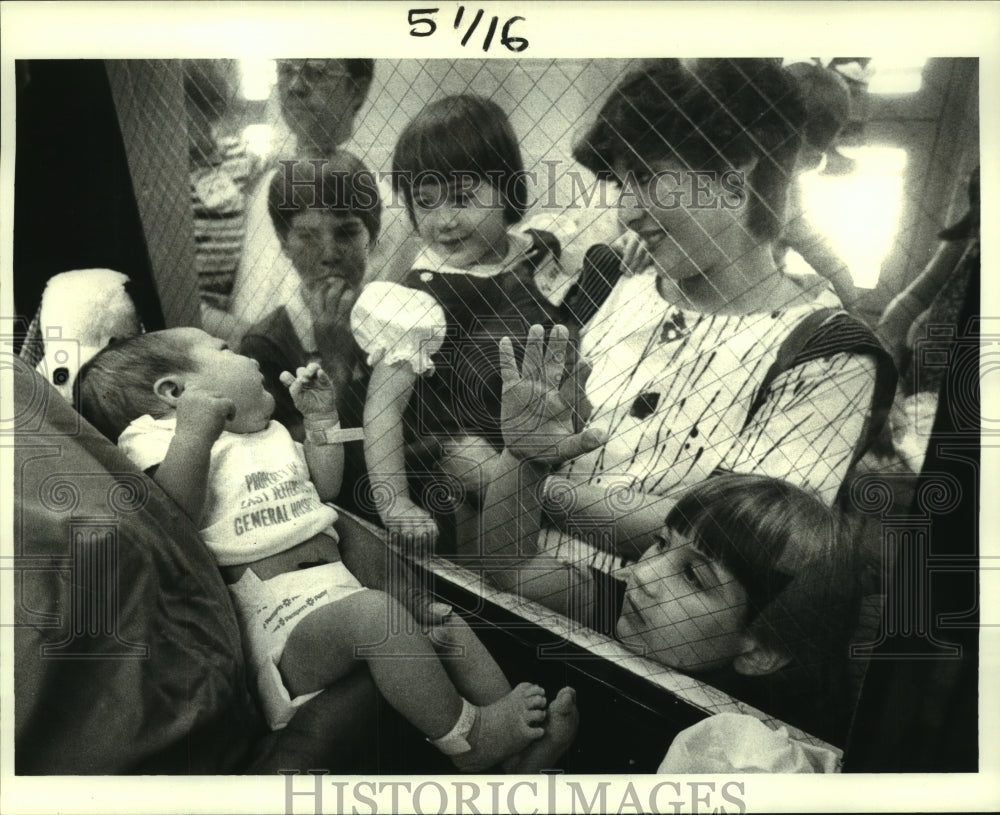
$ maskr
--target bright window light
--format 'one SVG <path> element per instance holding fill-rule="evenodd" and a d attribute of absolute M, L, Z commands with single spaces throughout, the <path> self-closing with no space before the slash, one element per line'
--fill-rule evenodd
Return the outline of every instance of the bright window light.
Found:
<path fill-rule="evenodd" d="M 831 245 L 849 265 L 855 285 L 860 288 L 871 289 L 877 285 L 882 265 L 898 235 L 904 192 L 904 175 L 907 159 L 906 149 L 882 145 L 878 146 L 852 147 L 842 146 L 837 150 L 858 162 L 853 172 L 843 176 L 806 173 L 800 179 L 805 214 L 815 229 L 827 238 Z"/>
<path fill-rule="evenodd" d="M 248 151 L 265 159 L 269 157 L 272 151 L 273 139 L 273 129 L 270 124 L 253 124 L 246 127 L 243 132 L 243 139 Z"/>
<path fill-rule="evenodd" d="M 241 93 L 245 100 L 252 101 L 265 101 L 269 99 L 273 87 L 276 83 L 276 64 L 274 59 L 244 59 L 239 61 L 241 82 Z"/>
<path fill-rule="evenodd" d="M 868 91 L 873 94 L 888 95 L 908 94 L 918 92 L 922 85 L 922 75 L 927 59 L 900 59 L 896 60 L 876 58 L 872 62 L 869 67 L 874 69 L 874 73 L 868 85 Z"/>

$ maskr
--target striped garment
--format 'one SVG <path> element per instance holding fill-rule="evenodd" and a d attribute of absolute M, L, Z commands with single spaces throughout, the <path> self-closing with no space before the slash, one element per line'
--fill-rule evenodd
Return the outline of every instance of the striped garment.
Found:
<path fill-rule="evenodd" d="M 872 403 L 876 366 L 871 356 L 842 352 L 817 354 L 807 347 L 797 364 L 772 380 L 763 403 L 747 422 L 754 398 L 784 341 L 796 324 L 812 312 L 837 304 L 826 294 L 806 303 L 765 313 L 715 316 L 686 311 L 666 303 L 657 293 L 655 275 L 648 273 L 621 281 L 587 328 L 580 349 L 594 366 L 586 390 L 594 410 L 589 424 L 608 429 L 609 443 L 566 464 L 560 474 L 575 483 L 599 486 L 626 503 L 632 493 L 667 495 L 706 479 L 717 470 L 766 474 L 805 487 L 832 503 L 850 465 Z M 570 560 L 609 570 L 615 559 L 552 533 L 544 535 L 542 547 Z"/>
<path fill-rule="evenodd" d="M 217 152 L 210 166 L 193 168 L 191 172 L 191 200 L 194 217 L 195 263 L 200 297 L 208 304 L 223 311 L 228 310 L 236 273 L 243 249 L 247 203 L 247 189 L 259 171 L 257 163 L 240 139 L 230 137 L 219 140 Z"/>

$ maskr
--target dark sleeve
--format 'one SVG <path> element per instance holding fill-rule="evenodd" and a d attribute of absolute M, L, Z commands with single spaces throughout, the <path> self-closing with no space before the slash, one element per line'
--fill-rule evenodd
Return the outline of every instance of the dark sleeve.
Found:
<path fill-rule="evenodd" d="M 579 279 L 570 289 L 563 302 L 563 319 L 579 326 L 584 326 L 597 312 L 621 277 L 623 270 L 620 256 L 607 245 L 599 244 L 589 248 L 584 258 L 583 266 Z"/>
<path fill-rule="evenodd" d="M 14 365 L 14 415 L 35 423 L 17 429 L 14 467 L 14 515 L 21 520 L 14 532 L 16 602 L 12 601 L 15 687 L 10 713 L 15 726 L 15 769 L 18 774 L 228 774 L 242 771 L 263 725 L 247 687 L 247 674 L 236 613 L 214 560 L 193 523 L 156 483 L 137 471 L 125 455 L 83 419 L 35 372 Z"/>

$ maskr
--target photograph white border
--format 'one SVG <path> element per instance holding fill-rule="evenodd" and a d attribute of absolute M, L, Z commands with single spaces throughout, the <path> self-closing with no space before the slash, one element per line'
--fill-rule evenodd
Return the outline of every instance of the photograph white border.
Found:
<path fill-rule="evenodd" d="M 981 90 L 982 220 L 996 226 L 1000 125 L 1000 3 L 972 3 L 753 3 L 469 2 L 464 4 L 506 18 L 516 14 L 525 18 L 521 32 L 531 42 L 523 57 L 770 56 L 786 52 L 979 57 Z M 131 58 L 240 57 L 280 52 L 288 56 L 451 58 L 484 57 L 480 49 L 462 48 L 454 32 L 444 25 L 432 38 L 410 38 L 405 14 L 410 7 L 456 8 L 461 3 L 419 0 L 411 3 L 135 2 L 0 3 L 0 93 L 3 123 L 0 181 L 0 315 L 12 315 L 14 60 L 26 58 Z M 980 584 L 983 598 L 980 673 L 980 773 L 973 775 L 928 775 L 752 776 L 736 779 L 744 784 L 741 799 L 749 812 L 994 810 L 1000 802 L 997 687 L 1000 624 L 996 501 L 983 501 L 981 519 L 983 562 Z M 285 812 L 285 779 L 253 777 L 13 777 L 13 679 L 11 622 L 12 570 L 0 568 L 0 594 L 4 599 L 0 629 L 0 809 L 3 813 L 100 812 Z M 3 555 L 11 552 L 12 448 L 0 446 L 0 509 L 3 513 Z M 579 776 L 586 786 L 609 780 L 621 791 L 631 782 L 644 812 L 657 777 Z M 983 275 L 984 319 L 1000 317 L 997 274 Z M 982 464 L 983 495 L 996 494 L 997 452 L 984 445 Z M 1000 399 L 996 372 L 983 378 L 984 425 Z M 521 786 L 517 811 L 547 811 L 550 801 Z M 999 268 L 995 230 L 984 231 L 983 258 L 986 270 Z M 637 811 L 631 799 L 609 794 L 614 811 Z M 12 405 L 10 377 L 3 375 L 0 402 Z M 555 800 L 556 811 L 567 811 L 564 787 Z M 323 811 L 333 811 L 337 799 L 331 794 L 323 799 Z M 294 811 L 313 811 L 309 799 L 296 801 Z M 537 778 L 492 778 L 507 782 L 546 782 Z M 519 59 L 495 47 L 489 57 Z M 469 777 L 436 777 L 443 785 Z M 379 798 L 379 812 L 388 811 L 388 796 Z M 489 795 L 477 805 L 488 812 Z"/>

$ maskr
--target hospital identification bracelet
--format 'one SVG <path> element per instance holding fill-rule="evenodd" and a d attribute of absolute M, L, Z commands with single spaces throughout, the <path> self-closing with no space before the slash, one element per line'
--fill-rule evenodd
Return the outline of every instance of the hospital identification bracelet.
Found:
<path fill-rule="evenodd" d="M 339 416 L 334 412 L 330 414 L 326 414 L 321 417 L 308 415 L 304 417 L 305 438 L 308 443 L 319 446 L 334 444 L 339 444 L 350 441 L 357 441 L 363 439 L 363 428 L 341 428 Z"/>

